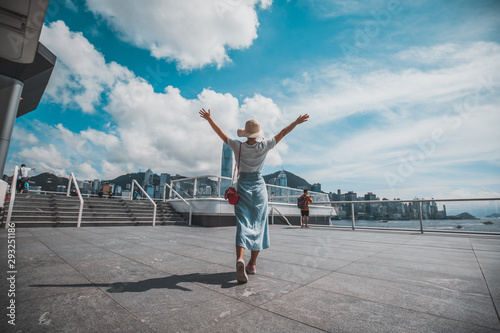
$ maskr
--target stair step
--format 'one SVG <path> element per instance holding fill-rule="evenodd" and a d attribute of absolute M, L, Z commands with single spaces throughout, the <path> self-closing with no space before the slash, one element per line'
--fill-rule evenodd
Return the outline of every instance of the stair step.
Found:
<path fill-rule="evenodd" d="M 15 222 L 17 227 L 77 227 L 77 221 L 50 222 L 40 222 L 32 221 L 30 222 Z M 82 221 L 80 226 L 151 226 L 153 221 L 145 221 L 131 222 L 117 221 L 95 222 L 88 222 Z M 187 225 L 187 221 L 169 221 L 165 222 L 161 221 L 156 221 L 155 226 L 181 225 Z"/>
<path fill-rule="evenodd" d="M 18 226 L 76 226 L 80 207 L 80 201 L 78 197 L 73 197 L 50 195 L 22 194 L 16 196 L 11 220 Z M 135 201 L 119 199 L 93 198 L 84 198 L 81 225 L 152 225 L 154 205 L 148 201 Z M 187 225 L 186 220 L 167 203 L 158 201 L 156 212 L 156 225 Z M 4 222 L 10 201 L 6 201 L 4 211 L 0 216 L 0 222 Z"/>

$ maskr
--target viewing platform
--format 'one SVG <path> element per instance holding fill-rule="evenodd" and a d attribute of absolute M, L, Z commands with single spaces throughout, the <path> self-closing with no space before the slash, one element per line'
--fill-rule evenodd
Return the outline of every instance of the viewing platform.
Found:
<path fill-rule="evenodd" d="M 205 228 L 194 226 L 144 226 L 65 228 L 15 228 L 15 298 L 15 326 L 9 325 L 7 292 L 10 286 L 6 277 L 8 228 L 0 231 L 2 277 L 1 281 L 1 332 L 305 332 L 500 332 L 500 236 L 478 235 L 336 229 L 318 225 L 305 230 L 296 226 L 270 225 L 271 248 L 262 251 L 257 264 L 257 274 L 250 276 L 247 284 L 236 283 L 234 245 L 235 227 Z"/>

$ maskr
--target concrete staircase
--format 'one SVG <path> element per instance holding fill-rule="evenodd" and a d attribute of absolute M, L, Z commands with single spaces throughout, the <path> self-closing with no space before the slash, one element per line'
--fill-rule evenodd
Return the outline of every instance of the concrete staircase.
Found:
<path fill-rule="evenodd" d="M 78 197 L 71 197 L 55 195 L 38 195 L 37 194 L 17 194 L 15 199 L 11 222 L 16 223 L 16 227 L 59 226 L 77 226 L 80 203 Z M 84 198 L 84 202 L 81 226 L 97 226 L 152 225 L 153 217 L 153 206 L 150 202 L 100 198 Z M 162 202 L 157 204 L 156 225 L 187 225 L 186 220 L 167 203 Z M 7 200 L 0 218 L 2 228 L 6 220 L 9 203 Z"/>

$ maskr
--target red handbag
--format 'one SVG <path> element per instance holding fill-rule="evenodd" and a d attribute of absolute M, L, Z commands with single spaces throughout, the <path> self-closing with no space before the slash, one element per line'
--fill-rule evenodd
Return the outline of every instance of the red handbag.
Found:
<path fill-rule="evenodd" d="M 226 190 L 225 195 L 225 199 L 232 205 L 236 205 L 238 201 L 239 197 L 235 188 L 234 187 L 230 187 Z"/>
<path fill-rule="evenodd" d="M 235 187 L 231 186 L 226 190 L 224 198 L 232 205 L 236 205 L 239 199 L 239 196 Z M 241 155 L 241 147 L 242 143 L 240 141 L 240 146 L 238 164 L 237 162 L 238 170 L 238 177 L 239 175 L 239 166 Z M 232 186 L 234 183 L 234 177 L 236 169 L 236 165 L 235 164 L 235 169 L 233 173 Z"/>

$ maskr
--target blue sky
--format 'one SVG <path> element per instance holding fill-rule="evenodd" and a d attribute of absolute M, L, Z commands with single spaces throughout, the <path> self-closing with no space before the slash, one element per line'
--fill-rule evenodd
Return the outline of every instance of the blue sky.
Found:
<path fill-rule="evenodd" d="M 78 179 L 110 179 L 122 174 L 151 168 L 156 173 L 166 172 L 188 176 L 220 173 L 221 141 L 197 112 L 201 107 L 210 108 L 215 121 L 231 136 L 250 118 L 258 119 L 267 136 L 274 135 L 301 114 L 310 113 L 310 121 L 298 127 L 268 155 L 265 174 L 284 169 L 301 176 L 311 183 L 321 183 L 324 191 L 356 191 L 360 196 L 371 190 L 380 197 L 409 199 L 418 198 L 500 197 L 500 33 L 500 1 L 297 0 L 283 1 L 261 0 L 179 1 L 51 0 L 40 40 L 59 58 L 43 99 L 36 111 L 17 119 L 5 171 L 11 173 L 15 165 L 23 163 L 36 168 L 36 173 L 47 172 L 64 175 L 74 172 Z"/>

